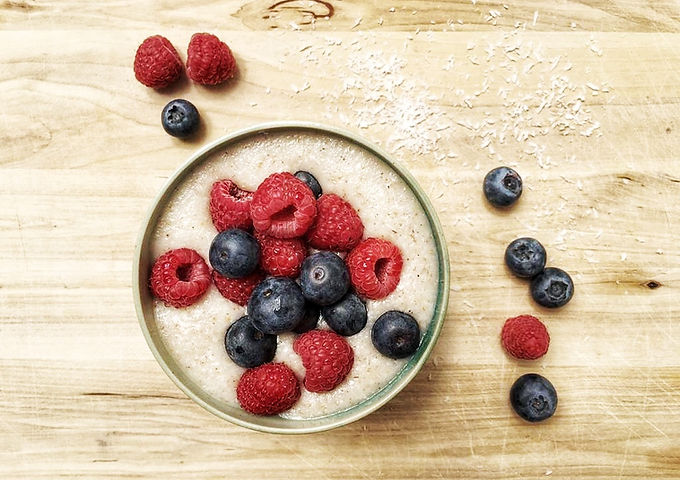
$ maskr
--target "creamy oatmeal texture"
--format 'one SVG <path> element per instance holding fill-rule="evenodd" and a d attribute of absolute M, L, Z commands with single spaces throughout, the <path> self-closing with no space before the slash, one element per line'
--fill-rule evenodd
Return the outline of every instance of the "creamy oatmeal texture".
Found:
<path fill-rule="evenodd" d="M 153 259 L 171 249 L 185 247 L 196 249 L 207 262 L 210 244 L 217 232 L 211 221 L 208 205 L 211 185 L 219 179 L 230 178 L 242 188 L 253 191 L 272 172 L 308 170 L 317 178 L 326 193 L 335 193 L 349 201 L 359 214 L 365 227 L 364 237 L 382 237 L 400 247 L 404 263 L 399 285 L 386 299 L 367 302 L 368 324 L 360 333 L 346 338 L 355 351 L 354 365 L 347 379 L 332 392 L 317 394 L 302 389 L 301 398 L 293 408 L 281 416 L 293 418 L 313 418 L 349 408 L 379 390 L 402 368 L 407 360 L 393 360 L 379 354 L 370 341 L 370 329 L 379 315 L 390 309 L 405 311 L 414 316 L 424 333 L 433 315 L 437 292 L 438 270 L 436 251 L 429 223 L 422 209 L 408 187 L 397 174 L 368 152 L 344 139 L 311 132 L 283 132 L 257 135 L 226 148 L 195 169 L 176 191 L 158 221 L 151 244 Z M 246 309 L 223 298 L 213 285 L 195 305 L 181 309 L 166 306 L 160 301 L 154 300 L 154 312 L 162 340 L 193 381 L 214 397 L 236 405 L 236 386 L 243 369 L 232 362 L 225 352 L 224 337 L 228 326 L 246 313 Z M 293 333 L 279 335 L 275 361 L 288 364 L 302 381 L 305 372 L 300 359 L 292 350 Z M 327 328 L 322 320 L 318 328 Z"/>

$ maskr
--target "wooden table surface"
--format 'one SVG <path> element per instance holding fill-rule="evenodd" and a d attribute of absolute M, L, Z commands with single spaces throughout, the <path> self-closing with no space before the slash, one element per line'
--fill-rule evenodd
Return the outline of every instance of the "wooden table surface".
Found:
<path fill-rule="evenodd" d="M 0 476 L 5 479 L 238 478 L 300 479 L 403 478 L 575 479 L 680 478 L 680 157 L 680 3 L 674 0 L 636 1 L 421 1 L 381 2 L 300 0 L 199 2 L 6 0 L 0 4 L 0 256 Z M 416 379 L 384 408 L 357 422 L 327 433 L 290 437 L 252 432 L 216 418 L 189 400 L 160 369 L 144 341 L 133 307 L 131 273 L 134 245 L 145 213 L 166 179 L 199 146 L 235 129 L 270 120 L 310 120 L 345 127 L 380 145 L 410 169 L 434 202 L 446 232 L 451 259 L 452 289 L 446 324 L 432 356 Z M 136 83 L 131 66 L 137 45 L 150 34 L 165 34 L 184 56 L 192 32 L 213 31 L 233 48 L 241 71 L 237 80 L 219 88 L 204 88 L 185 81 L 163 93 Z M 573 302 L 559 311 L 541 310 L 530 299 L 526 284 L 508 274 L 501 259 L 506 245 L 517 236 L 535 236 L 548 248 L 549 264 L 571 271 L 577 288 Z M 561 398 L 556 416 L 542 425 L 525 424 L 513 414 L 506 397 L 517 376 L 534 370 L 552 380 Z M 531 312 L 544 320 L 553 339 L 547 356 L 536 362 L 518 362 L 503 354 L 498 335 L 506 317 Z M 481 180 L 488 169 L 503 164 L 515 166 L 525 179 L 525 192 L 518 206 L 503 214 L 488 207 L 481 196 Z M 201 111 L 205 125 L 196 139 L 183 142 L 165 135 L 158 121 L 162 107 L 173 97 L 189 98 Z"/>

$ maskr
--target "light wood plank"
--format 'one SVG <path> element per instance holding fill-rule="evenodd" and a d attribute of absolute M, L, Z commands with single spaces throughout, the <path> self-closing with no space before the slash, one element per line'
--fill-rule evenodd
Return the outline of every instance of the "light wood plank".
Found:
<path fill-rule="evenodd" d="M 440 31 L 489 31 L 499 28 L 512 28 L 519 23 L 538 31 L 549 31 L 676 32 L 680 31 L 680 6 L 673 0 L 636 2 L 613 0 L 543 2 L 538 0 L 523 0 L 512 2 L 481 0 L 465 0 L 381 2 L 307 0 L 263 1 L 259 0 L 243 1 L 236 0 L 203 2 L 195 0 L 176 2 L 132 1 L 104 2 L 70 1 L 5 0 L 0 7 L 0 21 L 12 29 L 99 28 L 107 29 L 116 24 L 133 28 L 148 29 L 156 24 L 202 31 L 265 30 L 316 31 L 413 31 L 417 29 Z"/>
<path fill-rule="evenodd" d="M 161 11 L 158 3 L 10 2 L 0 7 L 0 85 L 0 231 L 0 467 L 3 478 L 348 478 L 594 478 L 680 478 L 680 332 L 678 227 L 680 179 L 677 169 L 680 90 L 680 35 L 631 31 L 678 31 L 676 2 L 515 3 L 497 19 L 501 28 L 539 12 L 535 29 L 495 28 L 481 16 L 499 4 L 463 2 L 441 3 L 433 33 L 426 32 L 436 2 L 400 3 L 391 18 L 389 7 L 342 1 L 328 24 L 317 20 L 317 32 L 272 31 L 259 15 L 267 3 L 196 2 Z M 246 431 L 215 418 L 187 399 L 155 362 L 139 330 L 132 303 L 131 262 L 138 231 L 154 196 L 172 172 L 200 145 L 227 132 L 264 120 L 310 119 L 348 128 L 379 144 L 410 169 L 433 200 L 446 232 L 451 255 L 452 293 L 445 328 L 430 360 L 415 381 L 379 412 L 334 432 L 289 438 Z M 156 93 L 137 84 L 130 68 L 136 46 L 149 32 L 165 31 L 181 51 L 194 31 L 217 29 L 236 52 L 241 70 L 239 81 L 213 90 L 183 82 L 168 92 Z M 577 296 L 564 310 L 538 310 L 528 297 L 526 284 L 506 273 L 501 257 L 508 242 L 519 235 L 534 235 L 546 245 L 551 263 L 574 273 Z M 561 398 L 557 415 L 544 425 L 524 425 L 509 409 L 506 393 L 516 377 L 533 369 L 554 382 Z M 553 338 L 549 354 L 536 363 L 512 361 L 503 354 L 497 337 L 505 317 L 532 311 L 544 319 Z M 528 185 L 520 204 L 505 214 L 487 207 L 480 193 L 482 175 L 502 161 L 516 165 Z M 200 109 L 206 124 L 198 138 L 182 143 L 163 134 L 158 117 L 162 106 L 175 95 L 190 98 Z M 547 131 L 517 142 L 511 135 L 532 128 L 532 121 L 513 118 L 513 107 L 526 106 L 531 113 L 562 84 L 565 101 L 573 102 L 584 91 L 579 124 L 565 136 L 549 122 L 569 110 L 556 104 L 534 115 Z M 440 32 L 448 17 L 465 20 L 454 32 Z M 571 24 L 608 33 L 568 32 Z M 389 101 L 368 99 L 373 91 L 393 95 Z M 391 82 L 396 75 L 405 78 L 403 86 Z M 493 129 L 493 144 L 483 145 Z M 516 71 L 517 84 L 506 81 Z"/>

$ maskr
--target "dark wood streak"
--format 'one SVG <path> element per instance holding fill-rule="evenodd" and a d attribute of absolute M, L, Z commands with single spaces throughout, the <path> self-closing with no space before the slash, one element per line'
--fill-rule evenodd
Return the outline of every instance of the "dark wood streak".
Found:
<path fill-rule="evenodd" d="M 626 174 L 621 174 L 616 177 L 620 180 L 636 183 L 642 184 L 642 182 L 638 179 L 630 175 Z"/>
<path fill-rule="evenodd" d="M 24 1 L 5 1 L 3 5 L 3 7 L 12 9 L 10 8 L 25 10 L 32 10 L 36 8 L 36 6 Z"/>
<path fill-rule="evenodd" d="M 330 19 L 334 13 L 334 8 L 331 3 L 321 0 L 311 0 L 313 3 L 323 5 L 327 11 L 326 13 L 317 13 L 307 7 L 303 9 L 295 6 L 285 6 L 284 9 L 297 10 L 304 14 L 309 15 L 314 19 L 306 22 L 301 22 L 301 24 L 311 24 L 315 20 L 319 18 Z M 285 4 L 297 2 L 299 0 L 282 0 L 268 7 L 266 11 L 273 12 Z M 266 19 L 271 18 L 271 15 L 266 14 L 261 18 Z"/>

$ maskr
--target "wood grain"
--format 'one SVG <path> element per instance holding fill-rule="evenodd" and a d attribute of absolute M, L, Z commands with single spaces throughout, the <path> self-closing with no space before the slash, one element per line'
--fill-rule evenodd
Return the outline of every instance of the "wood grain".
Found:
<path fill-rule="evenodd" d="M 0 474 L 7 479 L 234 478 L 428 478 L 561 479 L 680 478 L 680 322 L 679 174 L 678 169 L 680 81 L 680 8 L 676 2 L 509 2 L 507 10 L 497 2 L 332 2 L 333 15 L 326 21 L 319 2 L 289 2 L 272 9 L 269 2 L 64 2 L 6 1 L 0 5 L 0 141 L 0 255 Z M 331 432 L 290 438 L 251 432 L 216 419 L 186 398 L 157 366 L 140 333 L 132 303 L 131 268 L 135 240 L 150 201 L 171 173 L 200 145 L 227 132 L 259 122 L 288 119 L 313 120 L 346 127 L 383 146 L 410 169 L 433 200 L 446 231 L 451 257 L 452 291 L 446 326 L 432 356 L 414 382 L 384 408 L 362 420 Z M 241 71 L 236 82 L 209 90 L 184 81 L 167 92 L 150 91 L 135 82 L 130 65 L 137 44 L 150 33 L 165 33 L 182 53 L 193 31 L 217 31 L 235 50 Z M 550 263 L 571 271 L 577 284 L 574 300 L 561 311 L 538 310 L 529 298 L 526 284 L 507 274 L 501 260 L 506 243 L 520 235 L 533 235 L 546 245 Z M 526 425 L 509 410 L 506 393 L 516 376 L 536 370 L 552 380 L 561 398 L 556 417 L 541 425 Z M 536 363 L 518 362 L 504 356 L 497 339 L 505 317 L 527 312 L 543 317 L 553 339 L 548 355 Z M 501 162 L 514 164 L 528 185 L 519 205 L 505 213 L 487 207 L 479 190 L 484 173 Z M 163 104 L 178 95 L 193 100 L 206 122 L 197 139 L 182 143 L 162 133 L 158 117 Z M 534 135 L 524 140 L 512 139 L 526 130 Z M 376 91 L 391 98 L 368 99 Z M 488 21 L 489 9 L 502 15 Z M 307 10 L 320 16 L 311 24 Z M 560 130 L 561 120 L 574 128 Z"/>
<path fill-rule="evenodd" d="M 493 30 L 499 27 L 513 27 L 518 24 L 528 24 L 539 31 L 670 32 L 680 32 L 680 7 L 675 0 L 637 1 L 611 0 L 543 2 L 536 0 L 522 0 L 511 2 L 476 0 L 416 0 L 396 2 L 380 2 L 309 0 L 256 0 L 246 1 L 232 0 L 204 2 L 196 0 L 158 3 L 151 0 L 108 2 L 69 1 L 3 0 L 0 21 L 7 29 L 75 29 L 88 28 L 107 29 L 116 23 L 131 28 L 145 29 L 154 26 L 153 21 L 171 28 L 187 28 L 191 30 L 275 30 L 354 31 L 373 30 L 412 31 L 418 28 L 436 31 L 464 31 Z"/>

